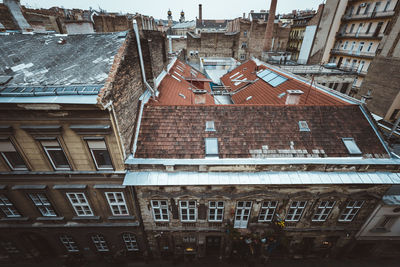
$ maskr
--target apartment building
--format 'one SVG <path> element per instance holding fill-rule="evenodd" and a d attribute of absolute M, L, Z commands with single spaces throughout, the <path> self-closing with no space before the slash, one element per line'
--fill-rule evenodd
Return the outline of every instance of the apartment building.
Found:
<path fill-rule="evenodd" d="M 294 18 L 293 19 L 293 23 L 291 27 L 289 35 L 289 39 L 286 50 L 291 52 L 291 60 L 296 61 L 298 60 L 304 37 L 305 37 L 306 28 L 309 22 L 315 15 L 315 11 L 313 12 L 312 13 L 311 11 L 306 14 L 299 15 Z"/>
<path fill-rule="evenodd" d="M 55 257 L 66 258 L 92 258 L 130 259 L 143 257 L 146 247 L 141 229 L 139 213 L 136 209 L 134 196 L 130 188 L 122 185 L 125 174 L 124 160 L 129 150 L 139 98 L 144 88 L 142 78 L 140 59 L 141 58 L 133 32 L 107 34 L 71 35 L 66 36 L 34 34 L 10 34 L 1 36 L 0 104 L 0 205 L 1 209 L 0 230 L 0 258 L 5 261 L 38 261 Z M 148 35 L 142 42 L 144 59 L 162 68 L 165 56 L 157 55 L 162 49 L 162 41 L 151 56 L 148 52 L 154 48 L 146 42 Z M 147 67 L 146 73 L 150 80 L 157 70 Z"/>

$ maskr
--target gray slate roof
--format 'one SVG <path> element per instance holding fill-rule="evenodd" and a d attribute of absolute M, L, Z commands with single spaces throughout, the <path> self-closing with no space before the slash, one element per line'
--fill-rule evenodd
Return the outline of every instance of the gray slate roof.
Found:
<path fill-rule="evenodd" d="M 11 76 L 14 78 L 7 83 L 6 87 L 46 86 L 53 85 L 61 86 L 71 85 L 100 85 L 105 83 L 115 56 L 125 39 L 121 38 L 121 33 L 108 33 L 105 34 L 58 35 L 36 34 L 32 35 L 20 34 L 0 35 L 0 76 Z M 62 39 L 66 42 L 61 44 Z"/>

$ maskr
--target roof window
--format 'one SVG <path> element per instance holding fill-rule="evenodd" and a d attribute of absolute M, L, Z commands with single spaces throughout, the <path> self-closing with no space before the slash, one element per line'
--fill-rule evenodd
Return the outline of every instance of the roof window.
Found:
<path fill-rule="evenodd" d="M 208 157 L 218 157 L 218 139 L 216 138 L 205 138 L 205 156 Z"/>
<path fill-rule="evenodd" d="M 310 131 L 310 130 L 306 121 L 300 121 L 298 122 L 299 126 L 299 130 L 302 131 L 308 131 L 306 132 Z"/>
<path fill-rule="evenodd" d="M 171 75 L 173 78 L 180 82 L 181 82 L 181 80 L 175 76 L 173 75 Z"/>
<path fill-rule="evenodd" d="M 362 153 L 358 146 L 357 145 L 354 139 L 355 138 L 342 138 L 342 140 L 348 151 L 350 155 L 361 155 Z"/>
<path fill-rule="evenodd" d="M 186 96 L 184 94 L 180 93 L 179 92 L 179 96 L 183 98 L 184 99 L 186 99 Z"/>
<path fill-rule="evenodd" d="M 253 96 L 248 96 L 246 99 L 246 101 L 251 100 Z"/>
<path fill-rule="evenodd" d="M 206 130 L 204 131 L 216 131 L 214 121 L 206 121 Z"/>

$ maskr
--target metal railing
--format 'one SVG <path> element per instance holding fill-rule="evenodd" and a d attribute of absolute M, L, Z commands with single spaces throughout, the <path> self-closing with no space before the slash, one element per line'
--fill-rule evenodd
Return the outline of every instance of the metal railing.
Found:
<path fill-rule="evenodd" d="M 350 14 L 345 14 L 343 17 L 343 19 L 347 20 L 356 19 L 363 19 L 376 18 L 392 16 L 394 15 L 394 10 L 387 10 L 389 11 L 374 12 L 370 12 L 359 14 L 354 14 L 348 15 Z"/>
<path fill-rule="evenodd" d="M 381 38 L 385 35 L 383 33 L 375 34 L 374 32 L 372 33 L 345 33 L 339 32 L 338 34 L 337 32 L 337 37 L 360 38 Z"/>
<path fill-rule="evenodd" d="M 368 52 L 354 51 L 339 49 L 333 49 L 332 48 L 331 53 L 336 54 L 342 54 L 351 56 L 362 57 L 366 57 L 373 58 L 375 56 L 375 52 Z"/>

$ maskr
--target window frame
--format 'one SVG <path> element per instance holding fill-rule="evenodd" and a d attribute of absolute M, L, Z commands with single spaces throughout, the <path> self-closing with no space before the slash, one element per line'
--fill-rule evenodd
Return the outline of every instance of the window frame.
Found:
<path fill-rule="evenodd" d="M 31 201 L 32 203 L 39 212 L 43 217 L 57 217 L 58 215 L 58 214 L 52 202 L 49 198 L 45 192 L 29 192 L 28 194 L 27 192 L 27 196 Z M 45 204 L 40 197 L 37 197 L 42 204 L 40 205 L 38 205 L 32 197 L 34 195 L 40 195 L 44 195 L 48 203 L 48 205 Z M 47 211 L 49 206 L 52 211 L 53 211 L 54 215 L 47 215 L 43 213 L 40 207 L 44 207 Z"/>
<path fill-rule="evenodd" d="M 104 137 L 83 137 L 84 142 L 85 142 L 90 154 L 94 164 L 97 170 L 115 170 L 114 165 L 109 148 L 106 141 Z M 110 159 L 111 163 L 111 167 L 99 167 L 95 156 L 93 152 L 95 150 L 104 150 L 104 149 L 101 149 L 91 148 L 89 144 L 90 141 L 100 141 L 104 142 L 105 149 L 106 150 Z"/>
<path fill-rule="evenodd" d="M 0 151 L 0 153 L 4 161 L 9 168 L 13 171 L 28 171 L 29 169 L 27 163 L 25 159 L 20 152 L 15 143 L 11 138 L 0 138 L 0 142 L 9 142 L 13 148 L 15 152 L 20 157 L 23 162 L 25 166 L 24 168 L 18 168 L 13 167 L 13 165 L 6 155 L 3 153 L 7 152 L 11 152 L 9 151 Z"/>
<path fill-rule="evenodd" d="M 22 215 L 18 209 L 16 207 L 13 201 L 11 201 L 9 197 L 5 194 L 4 193 L 0 193 L 0 209 L 5 217 L 8 218 L 21 218 L 22 216 Z M 5 208 L 11 213 L 10 215 L 5 212 Z M 3 197 L 7 200 L 8 203 L 5 203 Z M 14 210 L 11 210 L 12 209 Z"/>
<path fill-rule="evenodd" d="M 93 243 L 94 246 L 98 252 L 109 252 L 110 250 L 106 240 L 102 234 L 93 234 L 95 235 L 91 235 L 91 239 Z"/>
<path fill-rule="evenodd" d="M 179 200 L 179 209 L 180 221 L 185 223 L 188 222 L 196 222 L 198 217 L 197 202 L 196 200 Z M 183 218 L 182 210 L 187 210 L 187 215 L 186 213 L 187 218 L 185 221 Z M 190 219 L 190 210 L 193 209 L 194 209 L 194 219 Z M 182 206 L 182 203 L 186 203 L 187 206 L 185 207 Z M 189 201 L 190 202 L 194 202 L 194 205 L 190 205 Z"/>
<path fill-rule="evenodd" d="M 319 201 L 319 202 L 313 215 L 311 221 L 316 222 L 325 222 L 329 217 L 336 203 L 336 201 L 324 200 Z M 327 205 L 331 203 L 329 202 L 333 202 L 334 203 L 330 206 Z M 328 213 L 326 214 L 325 210 L 328 210 Z M 323 216 L 326 216 L 325 219 L 322 219 Z M 316 215 L 319 218 L 315 219 Z M 321 208 L 321 212 L 319 212 L 320 210 Z M 326 205 L 321 205 L 324 204 Z"/>
<path fill-rule="evenodd" d="M 114 191 L 112 192 L 104 192 L 106 198 L 109 205 L 109 207 L 114 217 L 115 216 L 122 217 L 126 216 L 130 216 L 130 215 L 126 199 L 125 200 L 124 192 L 120 191 Z M 117 199 L 115 196 L 116 194 L 120 194 L 122 197 L 123 202 L 119 202 L 113 203 L 110 202 L 109 194 L 111 194 L 113 195 L 115 200 L 117 201 Z M 119 212 L 121 212 L 121 206 L 124 206 L 126 211 L 126 214 L 115 214 L 113 207 L 114 206 L 116 206 Z"/>
<path fill-rule="evenodd" d="M 72 236 L 64 234 L 62 235 L 60 235 L 59 238 L 60 241 L 64 246 L 68 252 L 80 252 L 79 247 Z M 62 240 L 65 239 L 67 240 Z"/>
<path fill-rule="evenodd" d="M 345 205 L 338 219 L 339 222 L 352 222 L 364 204 L 366 202 L 363 200 L 348 200 Z M 355 207 L 358 202 L 360 202 L 362 203 L 358 206 L 360 207 Z M 350 209 L 348 213 L 346 215 L 345 213 L 347 209 Z M 349 206 L 350 202 L 351 203 L 354 202 L 353 206 Z M 352 213 L 355 208 L 356 210 L 354 214 L 352 214 Z M 345 216 L 345 217 L 343 220 L 342 217 Z M 349 219 L 350 216 L 352 216 L 350 220 Z"/>
<path fill-rule="evenodd" d="M 170 219 L 169 213 L 168 200 L 150 200 L 150 202 L 152 210 L 153 218 L 155 222 L 169 222 L 169 217 Z M 156 209 L 160 211 L 160 219 L 156 219 L 156 213 L 154 212 Z M 166 213 L 167 219 L 165 220 L 163 215 L 166 215 L 162 212 L 164 208 L 168 212 Z M 166 205 L 162 205 L 161 202 L 164 201 L 166 202 Z M 154 206 L 154 203 L 152 202 L 157 202 L 158 204 L 158 206 Z"/>
<path fill-rule="evenodd" d="M 207 219 L 209 222 L 223 222 L 224 216 L 225 206 L 225 202 L 220 200 L 212 200 L 208 202 L 208 206 Z M 219 215 L 217 211 L 222 210 L 221 217 L 221 219 L 217 219 L 218 215 Z M 219 205 L 218 207 L 219 202 L 222 202 L 222 209 Z M 215 212 L 213 215 L 211 214 L 211 210 L 215 210 Z M 211 203 L 215 203 L 214 207 L 211 207 Z M 211 216 L 215 217 L 213 218 L 211 218 Z"/>
<path fill-rule="evenodd" d="M 55 171 L 63 170 L 67 170 L 68 171 L 72 170 L 72 166 L 70 161 L 68 158 L 64 148 L 61 143 L 60 140 L 56 137 L 54 138 L 41 138 L 37 139 L 42 147 L 51 165 Z M 62 151 L 63 154 L 67 162 L 69 167 L 56 167 L 56 166 L 53 160 L 48 151 Z M 58 143 L 59 147 L 57 148 L 52 148 L 50 149 L 46 147 L 43 143 L 43 142 L 47 142 L 45 141 L 54 141 Z"/>
<path fill-rule="evenodd" d="M 292 222 L 299 222 L 301 219 L 305 209 L 306 209 L 308 201 L 304 200 L 295 200 L 290 203 L 285 219 L 285 221 Z M 290 209 L 295 209 L 293 214 L 289 214 Z M 304 206 L 303 207 L 299 207 L 299 203 L 300 205 L 303 201 L 304 202 Z M 298 219 L 294 219 L 295 215 L 296 217 L 298 215 L 299 217 Z M 299 211 L 300 209 L 300 214 L 298 214 L 298 209 Z M 294 206 L 293 205 L 294 203 L 298 203 Z M 291 216 L 291 219 L 288 219 L 289 216 Z"/>
<path fill-rule="evenodd" d="M 124 242 L 126 249 L 129 252 L 136 251 L 140 251 L 136 235 L 132 233 L 127 232 L 122 234 L 122 238 Z M 133 247 L 131 248 L 128 247 L 128 243 L 129 245 L 133 245 Z M 133 240 L 132 238 L 133 236 Z M 129 238 L 126 238 L 127 237 Z"/>
<path fill-rule="evenodd" d="M 269 200 L 265 201 L 262 201 L 257 219 L 258 222 L 272 222 L 277 208 L 279 203 L 279 201 Z M 272 203 L 275 202 L 275 206 L 272 206 L 271 203 Z M 271 216 L 271 220 L 266 218 L 270 216 Z M 265 203 L 268 203 L 267 206 L 264 206 Z M 272 214 L 270 214 L 270 210 L 272 210 Z M 265 214 L 261 214 L 263 213 L 264 210 L 265 212 Z"/>
<path fill-rule="evenodd" d="M 67 192 L 65 193 L 69 201 L 75 212 L 76 216 L 81 217 L 89 217 L 94 216 L 94 214 L 93 209 L 92 209 L 90 204 L 86 196 L 85 192 Z M 76 207 L 79 206 L 83 206 L 81 202 L 77 203 L 73 203 L 72 199 L 71 199 L 70 195 L 73 195 L 71 194 L 75 195 L 82 194 L 85 200 L 86 204 L 90 211 L 90 216 L 89 214 L 81 215 L 78 212 Z M 83 209 L 82 209 L 83 211 L 85 210 Z M 79 200 L 78 197 L 77 199 Z M 84 202 L 83 204 L 85 204 Z"/>

